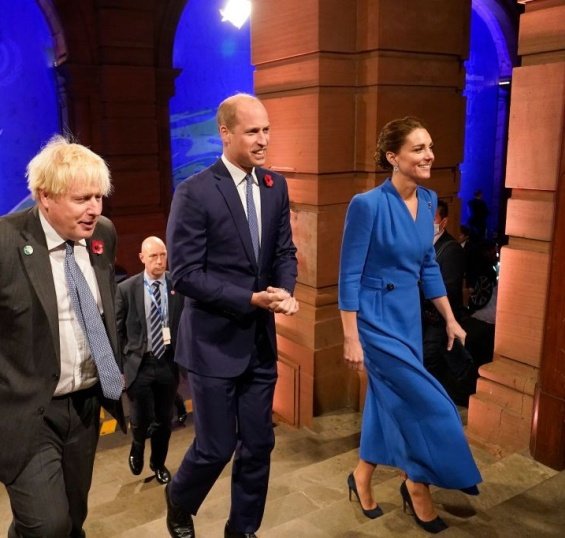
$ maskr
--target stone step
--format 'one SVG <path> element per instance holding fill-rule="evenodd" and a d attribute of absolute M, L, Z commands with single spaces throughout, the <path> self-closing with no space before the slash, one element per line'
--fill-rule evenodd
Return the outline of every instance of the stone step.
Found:
<path fill-rule="evenodd" d="M 374 491 L 385 515 L 375 520 L 370 520 L 363 516 L 357 502 L 348 502 L 345 480 L 348 472 L 357 461 L 357 450 L 304 470 L 301 477 L 289 477 L 289 490 L 295 492 L 277 499 L 281 484 L 272 483 L 263 529 L 269 538 L 296 536 L 329 537 L 394 536 L 426 536 L 425 532 L 417 527 L 411 516 L 403 513 L 399 489 L 402 479 L 398 470 L 380 466 L 375 474 Z M 433 488 L 433 495 L 442 516 L 449 525 L 457 525 L 528 488 L 552 475 L 553 471 L 527 457 L 516 454 L 499 461 L 493 460 L 493 455 L 476 448 L 472 448 L 485 482 L 481 486 L 481 495 L 473 498 L 460 492 Z M 324 466 L 332 467 L 333 475 L 324 475 Z"/>
<path fill-rule="evenodd" d="M 469 437 L 485 445 L 502 446 L 506 447 L 506 452 L 520 451 L 528 447 L 531 425 L 531 409 L 522 408 L 522 413 L 516 411 L 509 407 L 501 405 L 497 399 L 491 397 L 488 393 L 479 392 L 471 396 L 469 403 L 469 425 L 467 429 Z"/>
<path fill-rule="evenodd" d="M 374 525 L 375 521 L 370 521 L 363 515 L 355 498 L 350 502 L 348 498 L 347 477 L 358 461 L 358 449 L 353 449 L 346 453 L 341 454 L 278 478 L 271 480 L 265 516 L 261 530 L 269 537 L 286 536 L 347 536 L 349 532 L 368 523 Z M 393 515 L 400 504 L 399 488 L 402 481 L 400 470 L 379 465 L 373 479 L 373 485 L 376 497 L 386 514 L 379 521 L 388 521 L 399 518 Z M 478 448 L 475 455 L 480 466 L 488 466 L 497 460 L 491 454 Z M 407 523 L 400 518 L 400 522 L 407 531 L 411 531 L 410 519 Z M 210 536 L 213 529 L 209 526 Z"/>
<path fill-rule="evenodd" d="M 375 496 L 386 514 L 376 520 L 369 520 L 362 514 L 356 499 L 349 501 L 346 478 L 357 463 L 360 414 L 344 412 L 315 419 L 312 429 L 297 430 L 284 425 L 277 426 L 271 478 L 264 520 L 259 533 L 260 538 L 320 537 L 337 538 L 384 536 L 409 538 L 427 535 L 415 523 L 411 516 L 403 513 L 399 489 L 402 479 L 399 470 L 383 466 L 378 467 L 373 483 Z M 162 487 L 152 480 L 147 469 L 138 478 L 131 475 L 127 466 L 130 439 L 119 436 L 120 442 L 109 446 L 109 439 L 103 440 L 104 449 L 98 451 L 86 530 L 90 538 L 141 538 L 165 535 L 165 506 Z M 483 530 L 491 532 L 483 536 L 508 536 L 487 518 L 500 502 L 505 503 L 556 473 L 535 462 L 524 453 L 512 455 L 502 459 L 489 451 L 472 445 L 472 451 L 485 481 L 479 497 L 470 497 L 455 491 L 433 489 L 433 495 L 441 515 L 453 529 L 476 523 Z M 228 465 L 203 504 L 195 520 L 198 536 L 208 538 L 221 537 L 230 507 L 230 479 L 231 465 Z M 194 435 L 189 422 L 187 427 L 174 430 L 168 460 L 174 473 Z"/>
<path fill-rule="evenodd" d="M 494 382 L 516 390 L 523 393 L 533 396 L 539 373 L 539 369 L 529 365 L 505 358 L 497 354 L 492 362 L 487 363 L 481 366 L 479 370 L 480 376 Z"/>
<path fill-rule="evenodd" d="M 478 378 L 476 386 L 476 394 L 483 398 L 488 397 L 489 400 L 497 404 L 502 408 L 511 410 L 520 416 L 531 417 L 533 406 L 533 396 L 513 389 L 484 378 Z"/>
<path fill-rule="evenodd" d="M 524 491 L 498 504 L 486 511 L 478 514 L 466 522 L 455 527 L 449 529 L 441 535 L 452 538 L 490 538 L 494 536 L 510 536 L 514 538 L 557 538 L 565 535 L 565 470 Z"/>
<path fill-rule="evenodd" d="M 309 511 L 314 511 L 329 502 L 333 502 L 338 495 L 346 495 L 345 482 L 347 475 L 356 463 L 359 438 L 360 417 L 358 413 L 347 412 L 335 413 L 315 419 L 313 427 L 297 430 L 282 423 L 275 428 L 276 442 L 272 457 L 269 490 L 265 515 L 261 530 L 267 529 L 280 524 L 290 518 L 298 518 Z M 200 536 L 221 536 L 230 504 L 231 465 L 228 465 L 216 483 L 199 511 L 197 519 L 197 531 Z M 330 476 L 337 484 L 325 485 Z"/>

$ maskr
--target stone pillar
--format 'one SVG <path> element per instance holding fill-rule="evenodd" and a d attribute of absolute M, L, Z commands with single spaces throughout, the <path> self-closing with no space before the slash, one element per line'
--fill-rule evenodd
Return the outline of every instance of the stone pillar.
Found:
<path fill-rule="evenodd" d="M 273 128 L 269 153 L 270 165 L 287 176 L 291 193 L 293 230 L 299 258 L 299 282 L 296 293 L 302 307 L 298 317 L 278 319 L 279 373 L 275 410 L 286 420 L 297 425 L 310 425 L 314 413 L 345 406 L 353 401 L 349 388 L 353 382 L 341 364 L 341 333 L 337 302 L 337 272 L 341 231 L 346 204 L 354 192 L 355 90 L 356 61 L 355 56 L 356 0 L 287 0 L 283 2 L 263 1 L 255 2 L 252 23 L 252 63 L 256 66 L 255 90 L 267 107 Z"/>
<path fill-rule="evenodd" d="M 530 447 L 532 455 L 543 463 L 559 470 L 565 469 L 565 289 L 562 278 L 565 261 L 565 0 L 554 2 L 537 2 L 527 6 L 520 30 L 520 52 L 523 56 L 523 70 L 528 73 L 532 91 L 534 80 L 543 87 L 544 103 L 540 102 L 540 112 L 544 112 L 534 120 L 545 127 L 533 141 L 532 157 L 536 172 L 547 176 L 549 191 L 546 195 L 552 199 L 553 213 L 547 205 L 547 211 L 554 214 L 551 224 L 551 240 L 549 266 L 549 277 L 539 377 L 535 388 Z"/>
<path fill-rule="evenodd" d="M 68 100 L 68 127 L 81 143 L 88 145 L 108 162 L 113 177 L 114 193 L 105 203 L 105 213 L 111 217 L 119 234 L 118 262 L 132 273 L 140 270 L 137 255 L 142 239 L 148 235 L 164 236 L 171 195 L 170 141 L 168 103 L 173 92 L 176 73 L 171 67 L 174 29 L 186 0 L 164 0 L 156 4 L 153 0 L 139 0 L 125 4 L 122 0 L 86 0 L 79 2 L 53 1 L 64 30 L 68 54 L 60 69 Z"/>
<path fill-rule="evenodd" d="M 471 397 L 468 419 L 468 432 L 475 440 L 500 447 L 504 452 L 526 448 L 532 431 L 532 453 L 546 464 L 556 461 L 547 454 L 560 452 L 561 467 L 564 465 L 565 372 L 563 323 L 565 306 L 561 276 L 565 262 L 563 251 L 565 244 L 564 221 L 565 215 L 564 157 L 565 39 L 565 0 L 555 1 L 536 0 L 528 4 L 520 22 L 519 53 L 522 57 L 522 66 L 513 70 L 506 180 L 506 187 L 513 190 L 507 206 L 506 232 L 510 241 L 502 250 L 496 321 L 494 361 L 481 367 L 476 395 Z"/>
<path fill-rule="evenodd" d="M 252 23 L 252 63 L 256 66 L 255 90 L 267 107 L 273 128 L 269 156 L 270 166 L 286 175 L 290 186 L 293 231 L 299 254 L 299 282 L 296 293 L 302 307 L 298 317 L 277 319 L 280 358 L 275 410 L 292 424 L 309 425 L 315 414 L 359 403 L 359 377 L 346 369 L 342 360 L 342 334 L 337 302 L 338 262 L 345 211 L 353 194 L 373 187 L 384 179 L 385 174 L 375 168 L 373 157 L 378 131 L 388 120 L 409 114 L 419 116 L 429 124 L 432 135 L 439 149 L 432 187 L 442 196 L 455 200 L 459 182 L 457 167 L 462 160 L 465 104 L 462 95 L 464 75 L 461 65 L 467 55 L 470 2 L 439 1 L 432 12 L 428 5 L 407 0 L 287 0 L 283 2 L 263 0 L 255 2 Z"/>

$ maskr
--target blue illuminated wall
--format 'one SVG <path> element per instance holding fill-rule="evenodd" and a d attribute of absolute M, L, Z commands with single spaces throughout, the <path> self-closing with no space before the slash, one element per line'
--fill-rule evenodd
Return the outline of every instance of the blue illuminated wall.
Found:
<path fill-rule="evenodd" d="M 49 28 L 43 15 L 35 0 L 0 0 L 0 214 L 5 214 L 20 204 L 28 195 L 25 173 L 26 165 L 52 135 L 60 130 L 55 73 L 53 66 L 53 42 Z"/>
<path fill-rule="evenodd" d="M 222 22 L 219 10 L 225 5 L 225 0 L 189 0 L 177 28 L 173 56 L 173 66 L 182 70 L 175 83 L 176 94 L 170 101 L 173 180 L 175 186 L 182 180 L 213 163 L 223 152 L 215 121 L 216 107 L 224 98 L 238 91 L 253 93 L 253 69 L 251 62 L 249 21 L 239 30 L 228 22 Z"/>
<path fill-rule="evenodd" d="M 511 70 L 509 63 L 507 46 L 497 21 L 492 16 L 489 20 L 489 2 L 485 0 L 474 0 L 472 13 L 470 55 L 466 65 L 466 82 L 465 95 L 467 99 L 464 161 L 461 166 L 461 185 L 459 195 L 462 201 L 461 212 L 461 222 L 466 224 L 469 215 L 467 202 L 472 199 L 474 190 L 483 190 L 483 198 L 489 207 L 490 215 L 488 224 L 490 235 L 496 233 L 499 226 L 499 213 L 504 201 L 501 197 L 503 189 L 509 98 L 509 86 L 499 86 L 501 79 L 510 80 Z"/>

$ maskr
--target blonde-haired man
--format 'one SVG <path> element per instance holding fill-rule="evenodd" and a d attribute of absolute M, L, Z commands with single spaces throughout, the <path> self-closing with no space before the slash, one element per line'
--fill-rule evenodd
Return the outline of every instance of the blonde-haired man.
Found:
<path fill-rule="evenodd" d="M 0 435 L 2 446 L 0 453 L 0 481 L 6 485 L 13 514 L 13 521 L 8 534 L 9 538 L 24 537 L 58 538 L 82 536 L 98 435 L 101 404 L 115 416 L 125 431 L 122 407 L 119 400 L 123 383 L 117 360 L 118 351 L 114 306 L 114 270 L 116 235 L 112 223 L 101 215 L 103 197 L 111 191 L 110 174 L 104 160 L 84 146 L 55 135 L 28 165 L 28 186 L 37 204 L 32 208 L 0 218 L 0 323 L 3 335 L 0 341 Z"/>

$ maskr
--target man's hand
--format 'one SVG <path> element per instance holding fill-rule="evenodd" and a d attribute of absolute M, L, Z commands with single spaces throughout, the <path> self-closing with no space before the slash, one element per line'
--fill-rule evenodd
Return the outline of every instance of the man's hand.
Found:
<path fill-rule="evenodd" d="M 269 286 L 265 291 L 253 293 L 251 300 L 252 305 L 277 313 L 281 313 L 288 316 L 293 315 L 299 310 L 299 302 L 286 290 Z"/>
<path fill-rule="evenodd" d="M 288 316 L 294 315 L 299 309 L 299 303 L 294 297 L 290 297 L 276 304 L 271 305 L 271 310 L 276 313 L 281 313 Z"/>
<path fill-rule="evenodd" d="M 268 287 L 267 290 L 259 292 L 253 292 L 250 303 L 254 306 L 268 310 L 271 310 L 286 299 L 290 298 L 288 291 L 278 288 Z"/>
<path fill-rule="evenodd" d="M 299 309 L 299 304 L 297 300 L 290 295 L 288 291 L 281 288 L 276 288 L 269 286 L 267 289 L 268 292 L 283 292 L 286 294 L 286 298 L 281 301 L 273 302 L 268 309 L 276 313 L 281 313 L 288 316 L 294 315 Z"/>

